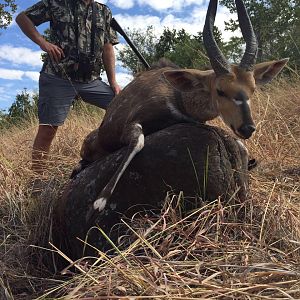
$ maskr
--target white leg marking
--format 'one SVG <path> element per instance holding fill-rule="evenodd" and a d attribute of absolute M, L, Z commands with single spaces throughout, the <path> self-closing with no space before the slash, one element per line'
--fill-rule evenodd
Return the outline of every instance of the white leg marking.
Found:
<path fill-rule="evenodd" d="M 246 151 L 246 152 L 249 157 L 249 152 L 245 145 L 244 144 L 241 140 L 238 139 L 236 140 L 240 147 L 245 151 Z"/>
<path fill-rule="evenodd" d="M 98 209 L 100 213 L 105 207 L 107 202 L 108 201 L 104 198 L 100 198 L 96 200 L 93 204 L 94 209 L 96 210 Z"/>
<path fill-rule="evenodd" d="M 138 138 L 138 142 L 137 144 L 129 156 L 123 167 L 119 173 L 112 189 L 111 188 L 111 192 L 112 194 L 119 180 L 128 166 L 131 161 L 138 152 L 141 151 L 144 146 L 144 134 L 140 134 Z M 101 197 L 94 202 L 93 206 L 95 210 L 98 209 L 100 211 L 104 209 L 108 199 Z M 142 127 L 140 124 L 136 124 L 136 126 L 142 129 Z M 104 190 L 106 188 L 105 186 Z"/>
<path fill-rule="evenodd" d="M 112 193 L 115 188 L 117 183 L 124 172 L 128 166 L 131 161 L 138 152 L 141 151 L 144 146 L 144 136 L 145 135 L 141 134 L 140 135 L 138 138 L 138 142 L 136 146 L 133 150 L 131 154 L 129 156 L 122 169 L 118 175 L 117 179 L 114 186 L 113 185 Z M 137 125 L 141 127 L 140 123 L 139 125 L 138 123 Z"/>

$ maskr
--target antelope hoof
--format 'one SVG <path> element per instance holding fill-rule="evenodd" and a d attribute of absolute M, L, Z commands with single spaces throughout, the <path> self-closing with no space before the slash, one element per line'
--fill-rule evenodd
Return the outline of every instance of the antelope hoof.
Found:
<path fill-rule="evenodd" d="M 252 160 L 251 158 L 248 162 L 248 171 L 249 171 L 255 168 L 258 164 L 256 159 L 254 157 Z"/>
<path fill-rule="evenodd" d="M 99 213 L 100 212 L 105 208 L 107 201 L 107 199 L 103 197 L 102 197 L 98 199 L 93 203 L 93 207 L 90 207 L 86 214 L 86 221 L 88 224 L 92 224 L 91 223 L 97 214 L 97 209 Z"/>
<path fill-rule="evenodd" d="M 102 197 L 98 199 L 94 202 L 93 206 L 94 208 L 94 210 L 98 210 L 100 213 L 103 209 L 104 210 L 105 207 L 107 202 L 107 199 L 103 197 Z"/>
<path fill-rule="evenodd" d="M 80 160 L 76 167 L 73 170 L 71 174 L 70 179 L 75 179 L 80 172 L 84 170 L 88 165 L 89 167 L 90 162 L 87 161 L 83 159 L 81 160 Z"/>

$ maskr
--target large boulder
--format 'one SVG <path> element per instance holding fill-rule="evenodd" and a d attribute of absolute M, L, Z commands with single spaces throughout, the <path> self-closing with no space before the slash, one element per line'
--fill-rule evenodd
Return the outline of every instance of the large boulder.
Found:
<path fill-rule="evenodd" d="M 122 216 L 130 217 L 135 213 L 142 210 L 160 208 L 168 192 L 176 193 L 183 192 L 186 199 L 195 199 L 195 195 L 204 200 L 214 200 L 221 196 L 223 200 L 236 193 L 239 198 L 245 199 L 248 185 L 247 175 L 248 155 L 242 144 L 222 130 L 212 126 L 189 124 L 177 124 L 146 137 L 144 148 L 132 161 L 120 180 L 113 194 L 104 210 L 95 214 L 91 217 L 87 217 L 97 196 L 115 172 L 127 149 L 126 147 L 115 152 L 94 163 L 80 173 L 75 179 L 70 182 L 58 204 L 56 211 L 60 229 L 59 233 L 67 242 L 64 248 L 67 254 L 75 258 L 82 256 L 83 243 L 77 239 L 85 240 L 87 232 L 91 226 L 98 225 L 115 243 L 117 239 L 117 231 L 111 232 L 111 228 L 121 220 Z M 108 245 L 98 229 L 90 231 L 88 241 L 99 249 L 106 250 Z M 197 203 L 187 202 L 186 209 L 192 208 Z"/>

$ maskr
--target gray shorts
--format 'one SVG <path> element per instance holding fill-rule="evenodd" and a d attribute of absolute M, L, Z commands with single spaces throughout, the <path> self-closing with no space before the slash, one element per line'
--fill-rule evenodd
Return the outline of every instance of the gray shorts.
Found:
<path fill-rule="evenodd" d="M 98 79 L 88 83 L 71 82 L 68 80 L 63 79 L 57 76 L 41 72 L 39 80 L 39 92 L 38 111 L 39 123 L 46 125 L 59 126 L 63 124 L 70 110 L 72 104 L 76 95 L 78 95 L 86 102 L 104 109 L 106 108 L 114 96 L 114 94 L 110 86 Z"/>

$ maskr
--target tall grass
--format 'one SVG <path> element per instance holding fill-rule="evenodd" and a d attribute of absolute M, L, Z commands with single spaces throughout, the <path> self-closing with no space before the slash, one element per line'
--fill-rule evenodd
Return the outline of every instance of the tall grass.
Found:
<path fill-rule="evenodd" d="M 300 299 L 300 217 L 299 213 L 300 177 L 300 82 L 297 77 L 294 81 L 283 78 L 256 92 L 252 101 L 253 115 L 257 125 L 257 132 L 246 144 L 252 156 L 259 161 L 258 167 L 250 173 L 250 197 L 242 204 L 233 199 L 225 203 L 218 199 L 186 214 L 181 212 L 181 204 L 184 199 L 184 194 L 167 197 L 165 206 L 159 216 L 146 218 L 141 216 L 126 221 L 127 234 L 132 236 L 132 243 L 113 258 L 98 250 L 99 255 L 93 259 L 83 259 L 77 262 L 67 261 L 70 266 L 63 270 L 57 269 L 51 254 L 55 253 L 68 260 L 52 242 L 52 204 L 58 197 L 73 167 L 79 159 L 78 154 L 84 136 L 99 125 L 103 112 L 82 108 L 80 113 L 72 114 L 65 124 L 59 131 L 52 149 L 48 170 L 45 175 L 46 189 L 39 197 L 33 197 L 31 192 L 34 176 L 30 169 L 30 150 L 38 123 L 34 118 L 20 126 L 0 132 L 0 235 L 0 299 L 60 299 L 232 299 Z M 222 122 L 218 120 L 212 123 L 223 127 Z"/>

